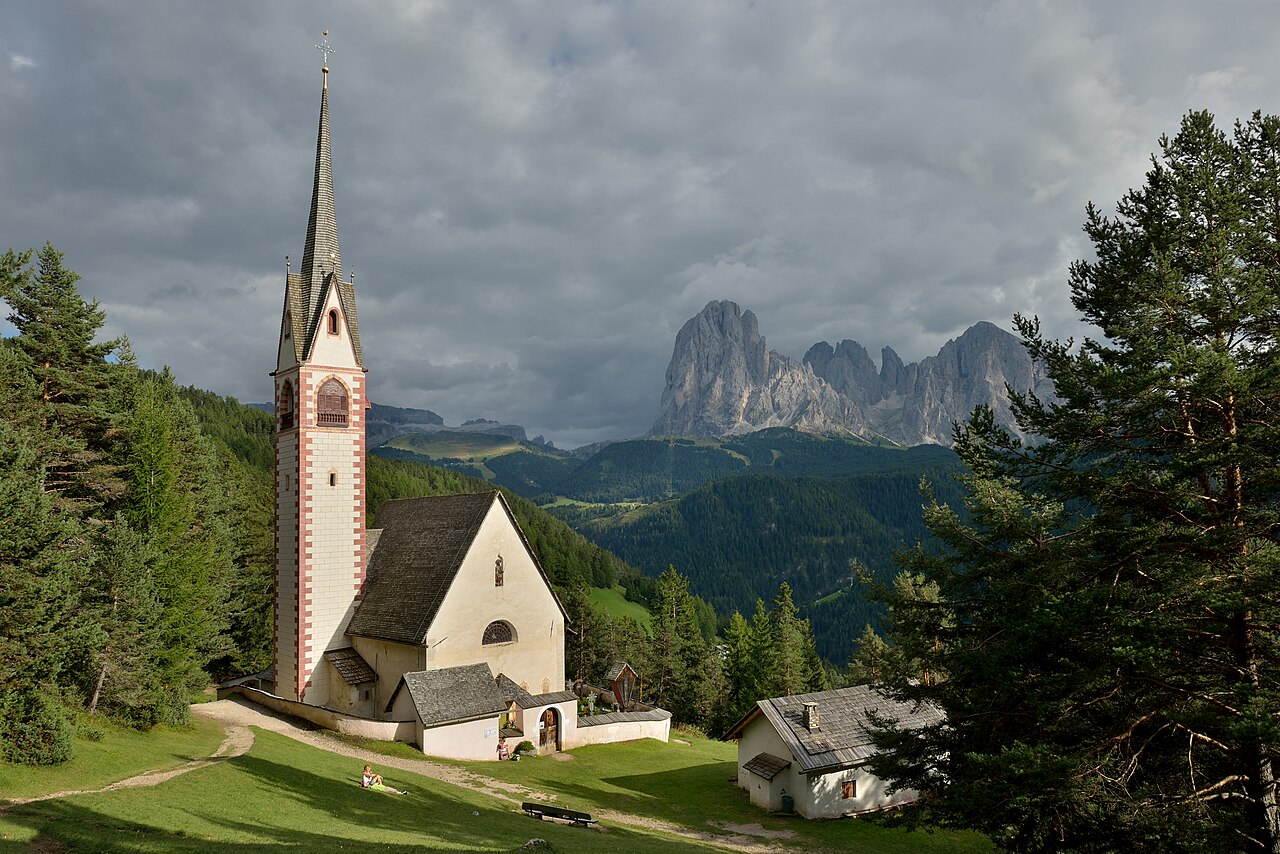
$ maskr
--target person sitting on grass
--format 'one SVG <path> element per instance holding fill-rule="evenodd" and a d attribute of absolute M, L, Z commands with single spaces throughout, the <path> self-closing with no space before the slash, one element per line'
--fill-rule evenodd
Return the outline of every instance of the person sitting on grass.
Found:
<path fill-rule="evenodd" d="M 363 770 L 361 780 L 361 787 L 381 791 L 387 791 L 398 794 L 407 794 L 407 791 L 400 791 L 385 785 L 383 777 L 381 775 L 374 773 L 370 765 L 366 764 Z"/>

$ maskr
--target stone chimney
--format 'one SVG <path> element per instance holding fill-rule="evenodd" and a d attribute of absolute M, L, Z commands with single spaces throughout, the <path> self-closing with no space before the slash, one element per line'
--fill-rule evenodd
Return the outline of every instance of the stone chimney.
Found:
<path fill-rule="evenodd" d="M 803 705 L 803 721 L 805 728 L 812 732 L 817 731 L 820 727 L 820 722 L 817 702 L 805 702 Z"/>

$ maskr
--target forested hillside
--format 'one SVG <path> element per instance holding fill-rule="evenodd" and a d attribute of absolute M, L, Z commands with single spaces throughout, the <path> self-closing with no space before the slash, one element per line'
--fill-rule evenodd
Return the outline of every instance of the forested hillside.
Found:
<path fill-rule="evenodd" d="M 840 593 L 809 609 L 822 654 L 833 662 L 847 662 L 853 640 L 868 622 L 878 622 L 878 607 L 867 602 L 854 582 L 853 562 L 863 565 L 876 577 L 886 581 L 896 573 L 894 551 L 927 535 L 922 516 L 921 480 L 930 482 L 939 501 L 958 505 L 961 492 L 953 477 L 961 465 L 948 450 L 949 461 L 893 472 L 876 472 L 840 478 L 733 477 L 704 486 L 678 500 L 585 524 L 582 529 L 596 542 L 650 574 L 657 574 L 670 564 L 689 577 L 692 589 L 722 612 L 749 611 L 757 598 L 768 599 L 783 580 L 790 584 L 797 601 L 807 603 Z"/>
<path fill-rule="evenodd" d="M 83 301 L 60 253 L 48 244 L 36 254 L 8 252 L 0 258 L 0 290 L 18 334 L 0 344 L 0 748 L 6 761 L 57 762 L 69 757 L 74 709 L 103 712 L 138 726 L 186 720 L 191 694 L 207 684 L 210 672 L 261 668 L 269 641 L 270 515 L 259 480 L 201 432 L 196 416 L 168 374 L 139 371 L 127 341 L 95 342 L 105 316 L 96 303 Z"/>

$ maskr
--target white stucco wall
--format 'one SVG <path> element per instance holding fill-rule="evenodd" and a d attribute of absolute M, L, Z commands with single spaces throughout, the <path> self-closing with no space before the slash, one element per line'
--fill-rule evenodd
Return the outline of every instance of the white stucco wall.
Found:
<path fill-rule="evenodd" d="M 564 620 L 556 601 L 503 508 L 495 500 L 469 549 L 456 578 L 443 601 L 428 636 L 425 669 L 437 669 L 486 662 L 494 674 L 504 674 L 533 694 L 564 690 Z M 487 624 L 500 620 L 511 624 L 516 633 L 514 642 L 484 646 L 481 641 Z M 503 586 L 495 586 L 495 560 L 501 555 L 504 565 Z"/>
<path fill-rule="evenodd" d="M 798 772 L 798 767 L 786 745 L 762 714 L 746 726 L 739 741 L 738 752 L 738 785 L 747 790 L 752 804 L 769 811 L 779 811 L 782 807 L 781 797 L 784 791 L 796 800 L 796 809 L 803 814 L 800 790 L 808 787 L 806 782 L 802 787 L 803 775 Z M 743 765 L 763 751 L 790 760 L 792 764 L 769 781 L 745 770 Z"/>
<path fill-rule="evenodd" d="M 496 760 L 497 733 L 499 715 L 487 718 L 421 730 L 419 745 L 426 755 L 466 760 Z"/>
<path fill-rule="evenodd" d="M 415 729 L 416 721 L 400 722 L 372 720 L 313 705 L 291 700 L 245 686 L 237 686 L 233 688 L 218 690 L 219 699 L 238 694 L 273 711 L 305 719 L 319 726 L 338 732 L 379 740 L 414 741 L 416 737 Z"/>
<path fill-rule="evenodd" d="M 669 742 L 670 726 L 670 718 L 664 720 L 652 721 L 636 721 L 576 727 L 574 742 L 566 747 L 573 748 L 589 745 L 612 743 L 649 738 L 664 742 Z"/>
<path fill-rule="evenodd" d="M 402 676 L 406 673 L 425 670 L 425 649 L 421 646 L 413 646 L 375 639 L 349 636 L 352 646 L 379 676 L 374 688 L 374 699 L 371 705 L 371 717 L 384 717 L 384 711 Z M 408 719 L 411 715 L 407 717 L 393 716 L 393 719 Z"/>

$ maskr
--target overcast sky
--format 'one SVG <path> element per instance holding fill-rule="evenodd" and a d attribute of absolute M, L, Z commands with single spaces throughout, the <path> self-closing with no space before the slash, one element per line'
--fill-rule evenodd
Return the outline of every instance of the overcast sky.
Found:
<path fill-rule="evenodd" d="M 330 97 L 337 216 L 345 270 L 356 270 L 361 331 L 374 401 L 436 410 L 452 425 L 475 416 L 522 424 L 563 446 L 642 434 L 653 424 L 676 331 L 711 299 L 730 299 L 755 312 L 771 348 L 798 358 L 815 341 L 855 338 L 875 354 L 887 344 L 914 362 L 981 319 L 1009 328 L 1013 312 L 1036 313 L 1054 336 L 1079 334 L 1067 294 L 1066 266 L 1089 251 L 1079 229 L 1087 200 L 1108 208 L 1142 177 L 1156 143 L 1189 109 L 1210 108 L 1224 127 L 1257 109 L 1280 113 L 1280 5 L 1273 2 L 693 2 L 225 2 L 16 0 L 0 8 L 0 249 L 54 243 L 108 313 L 107 335 L 127 334 L 145 366 L 170 365 L 179 380 L 252 401 L 269 400 L 286 256 L 301 257 L 310 195 L 321 81 L 320 31 L 331 30 Z"/>

